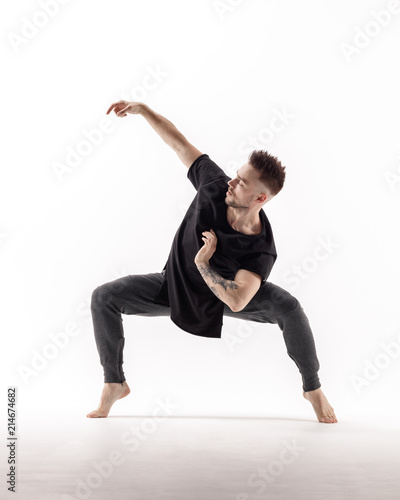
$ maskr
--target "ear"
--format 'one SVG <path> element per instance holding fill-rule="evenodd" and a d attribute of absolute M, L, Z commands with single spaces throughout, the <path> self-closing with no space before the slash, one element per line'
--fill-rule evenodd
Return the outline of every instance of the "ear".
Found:
<path fill-rule="evenodd" d="M 261 202 L 259 203 L 264 203 L 270 200 L 269 199 L 269 198 L 267 194 L 266 193 L 262 193 L 257 197 L 257 201 Z"/>

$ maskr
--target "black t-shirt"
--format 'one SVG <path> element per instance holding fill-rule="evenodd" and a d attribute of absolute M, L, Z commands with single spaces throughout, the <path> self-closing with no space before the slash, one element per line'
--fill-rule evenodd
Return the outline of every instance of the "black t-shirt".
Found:
<path fill-rule="evenodd" d="M 162 271 L 164 279 L 155 300 L 156 303 L 170 306 L 170 319 L 184 331 L 204 337 L 221 338 L 224 304 L 210 289 L 193 261 L 198 251 L 203 245 L 202 232 L 213 228 L 217 237 L 217 247 L 209 262 L 211 267 L 217 271 L 223 278 L 233 280 L 239 268 L 257 272 L 262 278 L 262 284 L 266 282 L 277 257 L 271 226 L 262 208 L 259 213 L 262 224 L 262 232 L 258 235 L 247 235 L 232 228 L 227 219 L 227 206 L 225 199 L 230 177 L 205 154 L 201 154 L 193 163 L 188 170 L 187 176 L 196 189 L 197 193 L 187 211 L 175 235 L 168 259 Z"/>

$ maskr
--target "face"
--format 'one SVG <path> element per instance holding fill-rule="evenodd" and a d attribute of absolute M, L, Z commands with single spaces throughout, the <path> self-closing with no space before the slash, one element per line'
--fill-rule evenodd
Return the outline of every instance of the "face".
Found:
<path fill-rule="evenodd" d="M 255 204 L 264 204 L 268 199 L 268 193 L 266 189 L 259 181 L 259 173 L 248 163 L 247 163 L 238 169 L 236 177 L 228 182 L 228 189 L 226 194 L 225 203 L 235 208 L 248 208 Z"/>

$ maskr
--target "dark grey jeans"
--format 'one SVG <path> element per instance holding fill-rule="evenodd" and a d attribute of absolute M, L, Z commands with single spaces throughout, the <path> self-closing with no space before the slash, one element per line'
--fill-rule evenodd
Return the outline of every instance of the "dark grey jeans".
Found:
<path fill-rule="evenodd" d="M 153 303 L 162 281 L 164 275 L 160 272 L 146 274 L 130 275 L 100 285 L 93 291 L 91 299 L 91 311 L 96 344 L 104 374 L 104 383 L 121 383 L 126 380 L 123 371 L 123 352 L 125 340 L 121 314 L 144 316 L 170 316 L 170 307 Z M 302 377 L 303 391 L 313 391 L 321 386 L 318 375 L 319 365 L 313 336 L 308 319 L 298 300 L 284 289 L 268 281 L 261 285 L 258 291 L 245 308 L 238 312 L 233 312 L 226 304 L 224 308 L 224 316 L 228 316 L 263 323 L 277 324 L 282 331 L 288 354 L 296 364 Z"/>

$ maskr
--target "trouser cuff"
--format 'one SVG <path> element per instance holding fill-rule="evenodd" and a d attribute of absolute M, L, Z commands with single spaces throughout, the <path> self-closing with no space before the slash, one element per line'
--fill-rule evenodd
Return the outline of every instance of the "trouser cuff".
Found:
<path fill-rule="evenodd" d="M 103 367 L 104 371 L 104 383 L 121 383 L 125 381 L 126 380 L 124 374 L 122 367 L 122 365 L 107 365 Z"/>
<path fill-rule="evenodd" d="M 317 374 L 316 375 L 312 377 L 308 377 L 307 380 L 303 379 L 303 390 L 306 392 L 315 390 L 321 387 L 321 383 Z"/>

